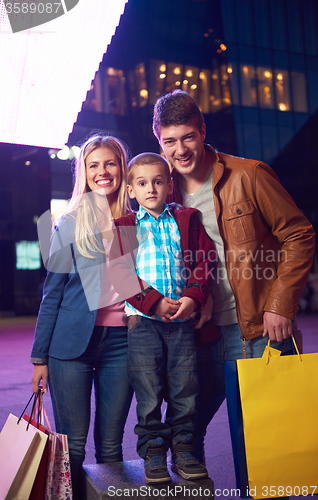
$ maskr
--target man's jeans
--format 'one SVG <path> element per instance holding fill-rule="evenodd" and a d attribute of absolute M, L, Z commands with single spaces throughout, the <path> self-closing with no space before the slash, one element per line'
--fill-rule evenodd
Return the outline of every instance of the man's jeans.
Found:
<path fill-rule="evenodd" d="M 242 334 L 237 324 L 218 327 L 222 337 L 216 341 L 200 346 L 197 350 L 198 369 L 199 385 L 200 389 L 196 406 L 197 413 L 195 419 L 195 456 L 199 461 L 204 463 L 204 439 L 208 425 L 221 405 L 225 398 L 224 365 L 224 360 L 234 360 L 243 358 L 242 342 L 241 338 Z M 246 353 L 248 358 L 252 358 L 261 357 L 268 341 L 268 337 L 260 337 L 246 342 Z M 282 342 L 275 343 L 271 342 L 271 346 L 286 353 L 292 350 L 291 339 L 287 339 Z"/>
<path fill-rule="evenodd" d="M 121 461 L 123 457 L 122 450 L 122 439 L 125 424 L 132 398 L 133 391 L 128 379 L 127 366 L 127 327 L 108 327 L 96 326 L 89 344 L 84 354 L 78 358 L 70 360 L 60 360 L 50 357 L 48 363 L 50 391 L 52 400 L 56 427 L 57 432 L 63 433 L 68 435 L 71 464 L 72 479 L 75 487 L 79 482 L 79 477 L 85 456 L 85 448 L 90 421 L 91 405 L 91 391 L 94 384 L 96 406 L 94 428 L 95 454 L 97 463 Z"/>
<path fill-rule="evenodd" d="M 135 432 L 138 436 L 137 451 L 141 457 L 145 458 L 149 440 L 162 437 L 167 447 L 171 446 L 171 440 L 175 446 L 182 436 L 192 434 L 194 430 L 193 421 L 195 409 L 195 401 L 198 391 L 196 351 L 192 321 L 167 323 L 140 316 L 130 316 L 128 324 L 128 367 L 131 382 L 136 394 L 138 423 L 135 427 Z M 165 421 L 161 422 L 161 405 L 164 399 L 167 403 L 167 409 Z"/>

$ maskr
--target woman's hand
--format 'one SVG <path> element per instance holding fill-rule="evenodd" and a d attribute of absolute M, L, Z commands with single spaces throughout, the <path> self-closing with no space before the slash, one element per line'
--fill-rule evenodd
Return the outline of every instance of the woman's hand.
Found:
<path fill-rule="evenodd" d="M 34 364 L 33 374 L 31 379 L 32 383 L 32 391 L 37 394 L 40 387 L 41 385 L 43 393 L 46 393 L 48 390 L 48 368 L 46 364 Z"/>

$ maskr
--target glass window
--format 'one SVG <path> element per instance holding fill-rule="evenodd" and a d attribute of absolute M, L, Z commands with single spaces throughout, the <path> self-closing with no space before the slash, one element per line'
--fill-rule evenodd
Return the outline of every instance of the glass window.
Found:
<path fill-rule="evenodd" d="M 154 105 L 158 97 L 164 93 L 165 89 L 165 81 L 167 77 L 167 67 L 165 61 L 154 60 L 150 60 L 150 64 L 149 87 L 150 85 L 149 92 L 149 103 Z"/>
<path fill-rule="evenodd" d="M 204 69 L 200 71 L 199 76 L 199 82 L 198 101 L 198 105 L 202 113 L 209 113 L 210 111 L 209 107 L 210 87 L 210 71 Z"/>
<path fill-rule="evenodd" d="M 312 113 L 316 111 L 318 106 L 318 94 L 317 90 L 318 82 L 318 72 L 314 71 L 308 71 L 307 76 L 308 74 L 308 93 L 310 112 Z"/>
<path fill-rule="evenodd" d="M 240 105 L 239 93 L 238 74 L 237 65 L 233 63 L 227 65 L 227 72 L 229 76 L 229 80 L 231 89 L 232 101 L 234 105 Z"/>
<path fill-rule="evenodd" d="M 253 158 L 257 159 L 259 158 L 263 158 L 263 154 L 261 141 L 260 134 L 260 130 L 259 126 L 253 123 L 245 123 L 243 127 L 244 131 L 244 144 L 245 154 L 247 158 Z"/>
<path fill-rule="evenodd" d="M 237 26 L 242 27 L 238 31 L 238 35 L 240 43 L 250 45 L 255 45 L 255 41 L 253 36 L 254 28 L 252 2 L 251 0 L 243 0 L 235 2 L 236 12 L 231 15 L 235 15 L 236 21 Z"/>
<path fill-rule="evenodd" d="M 183 73 L 183 65 L 175 63 L 168 63 L 167 78 L 165 82 L 165 91 L 168 92 L 178 88 L 182 88 L 182 82 L 184 74 Z"/>
<path fill-rule="evenodd" d="M 33 270 L 41 268 L 41 263 L 40 250 L 38 241 L 24 241 L 16 242 L 16 269 L 27 270 Z"/>
<path fill-rule="evenodd" d="M 289 83 L 288 72 L 281 70 L 274 70 L 274 76 L 276 96 L 277 108 L 281 111 L 289 111 L 290 109 Z"/>
<path fill-rule="evenodd" d="M 292 107 L 294 111 L 299 112 L 308 112 L 306 93 L 306 85 L 305 74 L 298 72 L 291 72 L 292 96 Z"/>
<path fill-rule="evenodd" d="M 242 65 L 240 75 L 241 73 L 241 82 L 242 104 L 244 106 L 257 106 L 257 84 L 255 68 L 250 65 Z"/>
<path fill-rule="evenodd" d="M 306 49 L 306 53 L 314 55 L 318 54 L 318 32 L 317 28 L 318 22 L 318 5 L 308 1 L 302 3 L 302 8 L 304 16 L 304 24 L 305 28 L 304 33 Z"/>
<path fill-rule="evenodd" d="M 274 126 L 262 125 L 261 132 L 262 130 L 262 139 L 263 153 L 262 157 L 266 163 L 270 163 L 277 155 L 279 151 L 278 149 L 277 132 L 277 128 Z"/>
<path fill-rule="evenodd" d="M 235 12 L 235 0 L 222 0 L 221 5 L 223 24 L 224 35 L 227 42 L 237 42 L 237 34 L 238 26 L 236 20 L 236 16 L 232 14 Z"/>
<path fill-rule="evenodd" d="M 88 93 L 85 101 L 83 105 L 83 109 L 92 110 L 96 112 L 101 112 L 118 114 L 123 115 L 126 113 L 126 103 L 125 80 L 124 74 L 122 70 L 118 70 L 110 67 L 108 68 L 104 68 L 97 73 Z"/>
<path fill-rule="evenodd" d="M 269 13 L 269 6 L 267 1 L 260 1 L 262 2 L 257 2 L 257 6 L 255 6 L 254 11 L 254 26 L 256 27 L 255 32 L 256 42 L 256 46 L 271 48 L 271 43 L 270 45 L 271 40 L 269 26 L 271 26 L 270 22 Z"/>
<path fill-rule="evenodd" d="M 220 80 L 221 87 L 222 103 L 222 107 L 226 107 L 231 105 L 232 103 L 231 93 L 230 86 L 230 74 L 228 71 L 228 66 L 226 65 L 221 65 L 220 70 L 221 82 Z"/>
<path fill-rule="evenodd" d="M 290 50 L 293 52 L 297 52 L 301 53 L 304 52 L 304 44 L 302 24 L 303 24 L 302 15 L 302 9 L 300 0 L 288 0 L 287 17 L 288 21 L 289 41 Z"/>
<path fill-rule="evenodd" d="M 221 94 L 220 79 L 219 69 L 215 68 L 211 73 L 210 84 L 210 111 L 213 112 L 218 111 L 222 106 Z"/>
<path fill-rule="evenodd" d="M 148 100 L 148 91 L 146 77 L 146 72 L 144 63 L 141 63 L 135 67 L 135 71 L 136 91 L 136 95 L 139 108 L 140 107 L 142 107 L 147 104 Z"/>
<path fill-rule="evenodd" d="M 187 92 L 197 101 L 198 87 L 199 73 L 198 68 L 191 66 L 185 66 L 184 71 L 184 77 L 182 81 L 182 90 L 186 91 Z"/>
<path fill-rule="evenodd" d="M 288 46 L 287 39 L 287 20 L 285 6 L 284 2 L 279 1 L 275 0 L 269 0 L 270 5 L 271 23 L 272 48 L 279 50 L 287 50 Z"/>
<path fill-rule="evenodd" d="M 274 109 L 273 86 L 273 76 L 271 68 L 257 67 L 256 70 L 257 78 L 258 96 L 259 106 L 263 108 L 269 108 Z"/>

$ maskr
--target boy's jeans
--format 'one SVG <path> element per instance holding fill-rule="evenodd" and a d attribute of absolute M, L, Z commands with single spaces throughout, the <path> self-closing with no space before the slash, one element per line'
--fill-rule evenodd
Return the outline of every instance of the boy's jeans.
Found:
<path fill-rule="evenodd" d="M 130 316 L 128 324 L 128 367 L 130 380 L 136 394 L 138 423 L 135 427 L 135 432 L 138 436 L 137 451 L 142 458 L 146 457 L 148 441 L 160 436 L 164 441 L 167 447 L 171 446 L 171 440 L 175 446 L 182 436 L 193 434 L 194 430 L 193 421 L 195 409 L 195 401 L 198 391 L 196 351 L 192 321 L 167 323 L 140 316 Z M 164 399 L 167 403 L 167 409 L 165 421 L 161 422 L 161 405 Z"/>

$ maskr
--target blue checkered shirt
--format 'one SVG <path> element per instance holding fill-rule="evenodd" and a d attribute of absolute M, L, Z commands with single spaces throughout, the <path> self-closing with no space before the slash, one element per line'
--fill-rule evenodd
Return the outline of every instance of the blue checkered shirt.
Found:
<path fill-rule="evenodd" d="M 136 233 L 138 244 L 138 248 L 136 258 L 136 272 L 138 276 L 152 286 L 163 295 L 176 300 L 180 299 L 185 289 L 186 285 L 185 281 L 182 277 L 182 270 L 184 266 L 181 244 L 181 238 L 178 226 L 166 203 L 164 210 L 160 215 L 157 220 L 141 206 L 136 215 Z M 146 316 L 126 302 L 125 311 L 128 316 L 136 314 Z M 161 320 L 156 316 L 152 316 L 153 319 Z"/>

